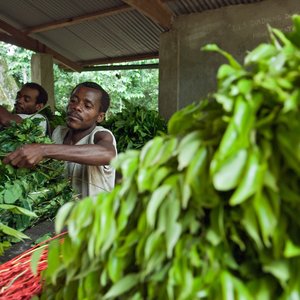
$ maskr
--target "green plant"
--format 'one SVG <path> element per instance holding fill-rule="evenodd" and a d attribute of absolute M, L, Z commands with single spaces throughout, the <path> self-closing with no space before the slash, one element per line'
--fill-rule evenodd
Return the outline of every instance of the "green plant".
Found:
<path fill-rule="evenodd" d="M 62 162 L 49 159 L 41 163 L 33 169 L 22 169 L 15 168 L 10 165 L 4 165 L 0 159 L 0 213 L 1 217 L 0 222 L 0 255 L 8 248 L 11 243 L 27 237 L 21 232 L 42 220 L 54 217 L 58 209 L 65 203 L 75 198 L 75 197 L 68 180 L 64 178 L 64 165 Z M 0 132 L 0 155 L 3 159 L 5 155 L 26 143 L 51 143 L 50 139 L 44 136 L 42 129 L 39 126 L 40 119 L 25 118 L 21 124 L 14 123 L 6 129 Z"/>
<path fill-rule="evenodd" d="M 275 29 L 270 29 L 272 43 L 260 45 L 246 56 L 244 65 L 240 65 L 234 58 L 214 45 L 209 45 L 204 49 L 222 52 L 230 62 L 221 66 L 218 73 L 218 89 L 212 99 L 188 106 L 174 115 L 168 123 L 169 135 L 152 139 L 139 151 L 128 151 L 120 155 L 115 164 L 122 172 L 123 180 L 111 193 L 100 194 L 96 200 L 87 198 L 77 204 L 68 203 L 59 210 L 56 222 L 57 232 L 67 225 L 69 231 L 63 242 L 54 241 L 50 244 L 47 269 L 43 275 L 45 283 L 41 299 L 140 299 L 155 300 L 176 299 L 300 299 L 299 275 L 300 261 L 299 215 L 300 211 L 300 135 L 299 111 L 300 105 L 300 16 L 294 16 L 294 32 L 287 36 Z"/>
<path fill-rule="evenodd" d="M 111 115 L 107 121 L 103 122 L 103 126 L 111 130 L 114 134 L 116 138 L 118 151 L 123 152 L 129 149 L 139 149 L 143 147 L 148 141 L 157 135 L 161 134 L 166 132 L 167 126 L 166 122 L 159 114 L 156 110 L 149 109 L 143 105 L 127 102 L 129 101 L 123 101 L 125 105 L 121 112 L 116 113 Z"/>

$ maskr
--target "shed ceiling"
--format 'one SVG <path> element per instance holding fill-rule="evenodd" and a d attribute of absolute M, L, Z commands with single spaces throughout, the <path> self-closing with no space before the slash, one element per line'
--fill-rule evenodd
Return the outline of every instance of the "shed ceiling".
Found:
<path fill-rule="evenodd" d="M 122 0 L 23 0 L 10 0 L 8 1 L 0 1 L 0 41 L 13 44 L 33 51 L 52 54 L 55 60 L 67 68 L 76 71 L 82 71 L 92 66 L 148 59 L 159 58 L 159 35 L 171 29 L 173 20 L 178 16 L 206 11 L 232 5 L 244 5 L 264 0 Z"/>

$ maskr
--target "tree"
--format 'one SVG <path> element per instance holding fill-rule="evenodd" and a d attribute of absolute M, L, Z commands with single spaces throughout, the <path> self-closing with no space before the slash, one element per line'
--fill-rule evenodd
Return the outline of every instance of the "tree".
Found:
<path fill-rule="evenodd" d="M 132 103 L 141 104 L 150 109 L 158 110 L 158 70 L 131 70 L 86 72 L 78 73 L 68 72 L 62 69 L 58 65 L 54 65 L 54 90 L 56 105 L 59 110 L 64 109 L 69 97 L 71 91 L 76 84 L 85 81 L 94 81 L 100 84 L 103 88 L 107 90 L 111 97 L 111 111 L 112 113 L 121 111 L 124 106 L 124 101 L 128 101 Z M 7 63 L 9 67 L 9 72 L 16 80 L 19 86 L 26 82 L 31 80 L 30 69 L 30 60 L 33 52 L 25 49 L 3 43 L 0 43 L 0 54 Z M 138 62 L 142 64 L 146 62 Z"/>

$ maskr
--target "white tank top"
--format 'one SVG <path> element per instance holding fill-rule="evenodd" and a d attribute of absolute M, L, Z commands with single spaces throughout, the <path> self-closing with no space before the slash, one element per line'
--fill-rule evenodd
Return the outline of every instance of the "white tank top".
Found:
<path fill-rule="evenodd" d="M 95 196 L 104 191 L 110 191 L 113 189 L 115 182 L 115 170 L 112 166 L 108 165 L 100 166 L 96 166 L 84 165 L 72 162 L 65 162 L 66 176 L 70 179 L 72 186 L 77 193 L 78 191 L 79 198 L 83 198 L 89 196 Z M 89 134 L 76 143 L 76 145 L 90 144 L 94 144 L 94 137 L 95 133 L 99 131 L 103 131 L 107 132 L 111 134 L 113 138 L 113 144 L 117 153 L 116 141 L 111 131 L 101 126 L 96 126 L 94 130 Z M 52 136 L 52 140 L 57 144 L 63 144 L 64 139 L 69 129 L 68 127 L 64 126 L 58 126 L 53 132 Z"/>

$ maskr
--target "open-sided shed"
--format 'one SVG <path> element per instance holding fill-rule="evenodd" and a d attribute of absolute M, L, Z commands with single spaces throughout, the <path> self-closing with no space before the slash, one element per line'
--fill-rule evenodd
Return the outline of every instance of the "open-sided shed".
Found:
<path fill-rule="evenodd" d="M 160 111 L 167 117 L 179 108 L 205 94 L 212 89 L 213 84 L 207 83 L 207 73 L 202 73 L 204 64 L 210 71 L 209 78 L 215 70 L 207 60 L 201 61 L 201 55 L 195 57 L 195 49 L 199 50 L 207 42 L 219 43 L 224 46 L 231 44 L 234 50 L 241 53 L 264 38 L 264 34 L 259 32 L 268 23 L 288 27 L 290 15 L 300 10 L 299 0 L 130 0 L 52 0 L 11 0 L 0 2 L 0 40 L 9 43 L 29 49 L 41 54 L 33 59 L 33 79 L 41 83 L 51 92 L 53 85 L 50 74 L 52 59 L 64 67 L 76 71 L 91 70 L 96 66 L 155 58 L 160 58 Z M 192 84 L 195 88 L 186 95 Z M 252 35 L 249 41 L 249 31 Z M 195 80 L 199 83 L 195 86 Z"/>

